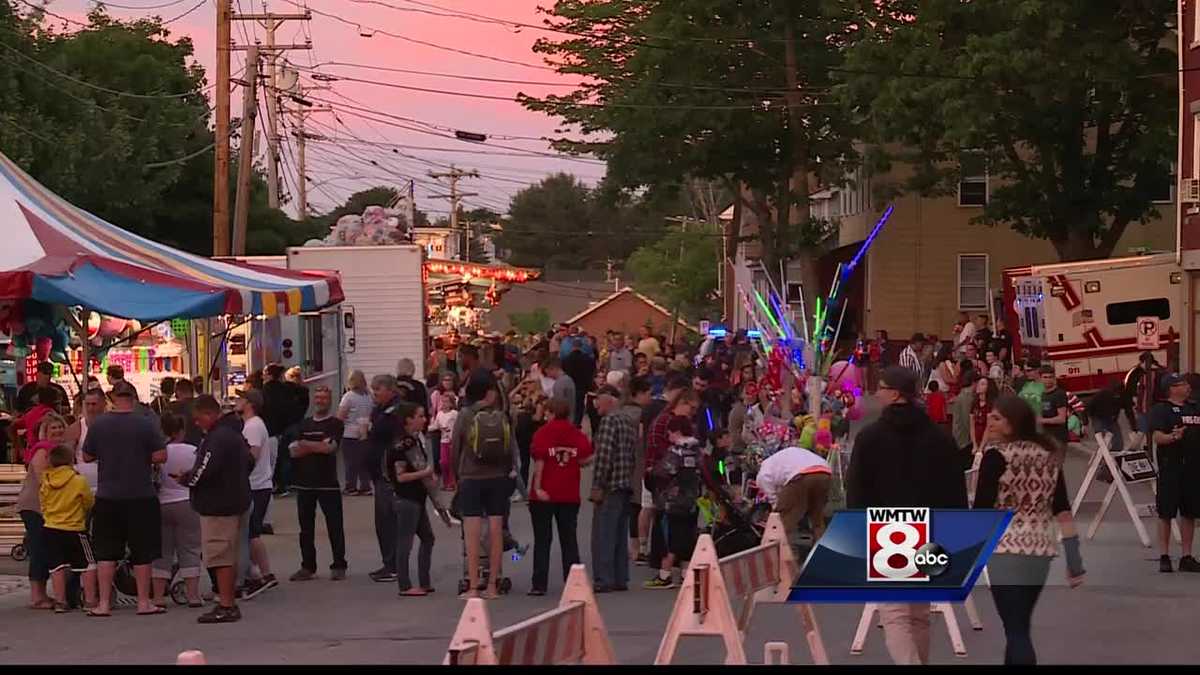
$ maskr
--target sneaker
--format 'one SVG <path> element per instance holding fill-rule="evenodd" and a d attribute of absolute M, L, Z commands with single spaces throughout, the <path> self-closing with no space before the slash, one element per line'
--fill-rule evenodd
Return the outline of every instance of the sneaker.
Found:
<path fill-rule="evenodd" d="M 647 589 L 669 589 L 677 587 L 672 580 L 659 577 L 656 577 L 648 581 L 644 582 L 643 587 Z"/>
<path fill-rule="evenodd" d="M 1197 561 L 1193 556 L 1189 555 L 1181 557 L 1179 564 L 1179 571 L 1186 572 L 1196 573 L 1200 572 L 1200 561 Z"/>
<path fill-rule="evenodd" d="M 315 579 L 316 575 L 315 571 L 311 571 L 306 569 L 301 569 L 290 576 L 289 580 L 293 582 L 307 581 Z"/>
<path fill-rule="evenodd" d="M 611 590 L 615 592 L 625 592 L 629 590 L 629 587 L 626 585 L 614 585 Z"/>
<path fill-rule="evenodd" d="M 638 566 L 647 566 L 648 562 L 647 555 L 639 553 L 633 563 Z"/>
<path fill-rule="evenodd" d="M 396 572 L 381 569 L 371 573 L 367 576 L 374 582 L 387 583 L 397 582 L 398 577 Z"/>
<path fill-rule="evenodd" d="M 1169 555 L 1161 555 L 1159 561 L 1159 570 L 1163 573 L 1170 573 L 1174 572 L 1171 559 Z"/>
<path fill-rule="evenodd" d="M 274 528 L 273 530 L 273 525 L 268 523 L 269 524 L 263 524 L 261 530 L 263 535 L 274 535 L 275 533 Z"/>
<path fill-rule="evenodd" d="M 332 568 L 330 576 L 331 581 L 340 581 L 346 579 L 347 573 L 345 568 L 338 568 L 333 570 Z"/>
<path fill-rule="evenodd" d="M 237 622 L 242 618 L 240 610 L 237 606 L 229 607 L 223 607 L 219 605 L 207 613 L 200 615 L 197 619 L 198 623 L 206 624 L 227 623 Z"/>
<path fill-rule="evenodd" d="M 261 579 L 253 580 L 248 580 L 244 586 L 244 599 L 249 600 L 254 598 L 266 591 L 279 585 L 272 574 Z"/>
<path fill-rule="evenodd" d="M 613 591 L 613 587 L 605 585 L 598 585 L 593 587 L 593 592 L 597 594 L 604 593 L 609 593 Z"/>

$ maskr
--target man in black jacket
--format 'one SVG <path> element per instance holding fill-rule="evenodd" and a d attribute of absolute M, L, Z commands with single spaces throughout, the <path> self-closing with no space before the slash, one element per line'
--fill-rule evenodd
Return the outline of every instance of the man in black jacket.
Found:
<path fill-rule="evenodd" d="M 947 432 L 933 423 L 917 401 L 918 381 L 914 371 L 893 365 L 883 371 L 876 396 L 884 406 L 880 419 L 862 430 L 856 438 L 847 478 L 847 507 L 853 509 L 881 507 L 967 508 L 966 483 L 955 442 Z M 884 625 L 887 647 L 894 662 L 903 665 L 922 665 L 928 662 L 930 635 L 929 602 L 880 604 L 880 614 Z"/>
<path fill-rule="evenodd" d="M 249 473 L 251 460 L 248 446 L 240 433 L 226 424 L 220 424 L 221 407 L 212 396 L 204 395 L 197 398 L 193 409 L 194 421 L 206 435 L 198 450 L 193 468 L 174 478 L 182 485 L 189 486 L 191 507 L 200 515 L 204 562 L 215 574 L 219 599 L 217 607 L 197 619 L 201 623 L 226 623 L 240 620 L 241 614 L 235 600 L 235 587 L 240 538 L 250 501 Z"/>

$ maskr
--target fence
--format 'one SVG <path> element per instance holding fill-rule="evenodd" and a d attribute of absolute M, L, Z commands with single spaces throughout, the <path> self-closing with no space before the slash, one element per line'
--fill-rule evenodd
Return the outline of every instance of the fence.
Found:
<path fill-rule="evenodd" d="M 9 555 L 15 547 L 22 545 L 24 536 L 24 525 L 16 513 L 15 506 L 26 473 L 25 466 L 18 464 L 0 464 L 0 555 Z"/>
<path fill-rule="evenodd" d="M 745 635 L 757 604 L 785 602 L 798 569 L 779 513 L 771 513 L 760 545 L 726 558 L 719 559 L 711 536 L 702 534 L 693 553 L 655 660 L 655 665 L 672 663 L 681 636 L 713 636 L 722 638 L 726 652 L 725 664 L 742 665 L 747 663 L 744 645 Z M 828 658 L 812 606 L 796 604 L 813 662 L 819 665 L 828 665 Z M 734 615 L 733 598 L 743 600 L 738 616 Z"/>
<path fill-rule="evenodd" d="M 606 665 L 615 663 L 614 653 L 584 566 L 576 563 L 571 569 L 558 607 L 493 633 L 485 602 L 481 599 L 468 600 L 447 651 L 443 665 L 565 665 L 569 664 Z"/>

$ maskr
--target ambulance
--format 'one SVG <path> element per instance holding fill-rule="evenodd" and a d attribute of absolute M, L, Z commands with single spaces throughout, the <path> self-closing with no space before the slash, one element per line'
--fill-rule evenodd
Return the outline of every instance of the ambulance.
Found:
<path fill-rule="evenodd" d="M 1145 345 L 1157 333 L 1158 349 L 1152 350 L 1159 364 L 1178 363 L 1181 325 L 1186 315 L 1184 274 L 1173 252 L 1134 257 L 1029 266 L 1004 270 L 1002 297 L 1006 326 L 1013 338 L 1013 355 L 1019 358 L 1025 349 L 1029 356 L 1053 365 L 1063 387 L 1075 393 L 1090 393 L 1123 379 L 1125 373 L 1138 363 L 1140 330 Z"/>

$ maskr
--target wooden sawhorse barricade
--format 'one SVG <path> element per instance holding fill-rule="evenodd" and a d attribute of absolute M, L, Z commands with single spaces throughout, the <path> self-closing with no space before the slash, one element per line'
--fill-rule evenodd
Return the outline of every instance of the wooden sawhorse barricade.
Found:
<path fill-rule="evenodd" d="M 717 636 L 723 640 L 726 651 L 725 665 L 747 665 L 744 639 L 757 603 L 781 603 L 786 601 L 798 569 L 779 514 L 771 513 L 760 545 L 719 560 L 711 535 L 701 535 L 693 553 L 655 660 L 655 665 L 672 663 L 681 636 Z M 816 665 L 828 665 L 829 661 L 814 613 L 810 605 L 796 604 L 802 622 L 811 657 Z M 768 643 L 766 661 L 772 662 L 771 654 L 787 654 L 778 643 Z M 734 615 L 733 600 L 741 597 L 742 603 L 738 616 Z"/>
<path fill-rule="evenodd" d="M 571 567 L 558 607 L 493 633 L 485 601 L 477 598 L 468 600 L 450 643 L 443 665 L 564 665 L 572 664 L 605 665 L 615 664 L 614 654 L 603 619 L 600 615 L 585 567 L 581 563 Z"/>
<path fill-rule="evenodd" d="M 967 657 L 967 650 L 958 623 L 953 604 L 948 602 L 931 603 L 931 613 L 941 615 L 945 621 L 953 650 L 956 656 Z M 851 647 L 851 654 L 861 655 L 873 620 L 879 608 L 877 603 L 867 603 L 864 607 Z M 968 597 L 964 604 L 972 630 L 981 631 L 983 627 L 972 599 Z M 883 627 L 882 621 L 875 622 L 879 629 Z"/>

